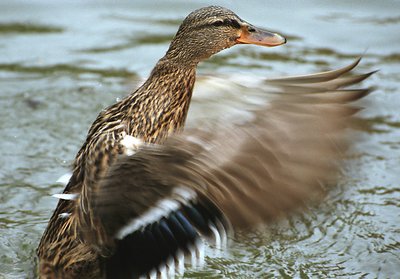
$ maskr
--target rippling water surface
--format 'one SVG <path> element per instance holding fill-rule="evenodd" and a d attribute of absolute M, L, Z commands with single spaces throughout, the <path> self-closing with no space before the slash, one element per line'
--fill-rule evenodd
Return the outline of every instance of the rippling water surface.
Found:
<path fill-rule="evenodd" d="M 281 32 L 289 38 L 288 45 L 271 49 L 252 46 L 239 46 L 223 52 L 199 66 L 199 74 L 205 76 L 198 81 L 189 119 L 189 125 L 204 118 L 239 113 L 241 106 L 256 94 L 263 78 L 323 70 L 348 64 L 359 55 L 365 56 L 358 71 L 381 70 L 364 84 L 378 88 L 361 104 L 368 108 L 361 113 L 360 128 L 360 141 L 348 156 L 348 163 L 336 188 L 330 192 L 325 202 L 312 208 L 306 213 L 295 215 L 254 232 L 240 233 L 229 255 L 209 259 L 205 270 L 188 272 L 184 276 L 199 278 L 398 278 L 400 271 L 400 88 L 400 3 L 396 1 L 287 1 L 212 1 L 230 8 L 252 23 Z M 48 195 L 62 191 L 62 187 L 54 182 L 66 171 L 85 137 L 87 129 L 100 110 L 125 95 L 147 76 L 153 65 L 164 53 L 181 20 L 193 9 L 212 3 L 207 1 L 41 1 L 17 1 L 0 1 L 0 188 L 0 278 L 25 278 L 32 272 L 36 245 L 57 202 Z M 234 81 L 250 88 L 235 91 L 231 86 Z M 220 79 L 209 79 L 210 75 L 224 77 Z"/>

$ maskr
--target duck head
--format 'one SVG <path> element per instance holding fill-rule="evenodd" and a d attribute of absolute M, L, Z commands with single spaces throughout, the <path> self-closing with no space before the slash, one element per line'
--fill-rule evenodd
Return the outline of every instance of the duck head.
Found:
<path fill-rule="evenodd" d="M 199 62 L 224 49 L 229 48 L 237 44 L 252 44 L 271 47 L 280 45 L 286 43 L 286 39 L 279 34 L 256 27 L 245 21 L 228 9 L 217 6 L 209 6 L 194 11 L 187 16 L 182 23 L 167 52 L 166 58 L 172 59 L 181 64 L 195 65 Z"/>

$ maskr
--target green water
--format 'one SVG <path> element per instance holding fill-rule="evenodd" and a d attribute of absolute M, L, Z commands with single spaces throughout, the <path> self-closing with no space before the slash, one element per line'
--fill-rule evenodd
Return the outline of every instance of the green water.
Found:
<path fill-rule="evenodd" d="M 378 89 L 360 104 L 368 108 L 361 113 L 360 140 L 348 156 L 348 162 L 335 189 L 330 192 L 325 202 L 302 214 L 298 214 L 254 232 L 240 233 L 234 242 L 229 255 L 208 259 L 204 270 L 187 272 L 185 277 L 232 278 L 400 278 L 400 15 L 400 2 L 396 1 L 214 1 L 232 9 L 249 22 L 281 32 L 289 38 L 288 45 L 271 49 L 252 46 L 238 46 L 223 52 L 199 66 L 199 74 L 206 77 L 199 81 L 194 98 L 188 124 L 194 124 L 206 115 L 220 115 L 239 110 L 244 100 L 240 91 L 234 95 L 227 86 L 240 77 L 242 85 L 251 85 L 246 95 L 256 94 L 261 78 L 312 72 L 345 65 L 362 53 L 364 57 L 358 71 L 381 70 L 366 82 L 365 86 L 374 86 Z M 0 194 L 0 278 L 26 278 L 31 274 L 34 264 L 35 248 L 57 201 L 49 196 L 62 191 L 63 187 L 54 182 L 65 173 L 85 137 L 86 131 L 100 110 L 125 95 L 145 78 L 155 63 L 164 53 L 181 20 L 193 9 L 212 3 L 207 1 L 23 1 L 0 1 Z M 217 81 L 207 82 L 209 75 L 225 77 Z M 212 109 L 214 104 L 227 104 L 218 110 Z"/>

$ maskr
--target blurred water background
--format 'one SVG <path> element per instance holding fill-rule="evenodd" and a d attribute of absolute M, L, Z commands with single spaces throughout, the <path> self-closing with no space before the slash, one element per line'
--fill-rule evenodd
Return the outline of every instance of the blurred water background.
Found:
<path fill-rule="evenodd" d="M 57 201 L 49 196 L 62 191 L 63 187 L 54 182 L 67 171 L 76 153 L 83 142 L 88 128 L 100 110 L 124 96 L 146 77 L 156 62 L 165 52 L 182 19 L 193 9 L 212 4 L 226 6 L 251 23 L 280 32 L 288 37 L 288 45 L 272 49 L 253 46 L 238 46 L 223 52 L 200 65 L 198 72 L 200 76 L 188 121 L 191 126 L 202 119 L 240 111 L 241 106 L 249 97 L 262 91 L 262 78 L 307 73 L 345 66 L 362 54 L 364 58 L 358 71 L 363 72 L 379 69 L 364 85 L 378 88 L 361 104 L 369 107 L 361 113 L 360 140 L 348 155 L 348 163 L 336 188 L 331 191 L 323 204 L 310 208 L 309 212 L 295 215 L 254 232 L 241 233 L 233 244 L 230 255 L 207 259 L 208 265 L 201 271 L 191 270 L 184 275 L 189 278 L 400 278 L 400 14 L 400 2 L 395 0 L 375 1 L 321 1 L 317 0 L 297 1 L 286 0 L 280 1 L 99 1 L 1 0 L 0 6 L 0 278 L 25 278 L 32 274 L 35 251 L 42 233 Z M 217 111 L 214 104 L 222 104 Z"/>

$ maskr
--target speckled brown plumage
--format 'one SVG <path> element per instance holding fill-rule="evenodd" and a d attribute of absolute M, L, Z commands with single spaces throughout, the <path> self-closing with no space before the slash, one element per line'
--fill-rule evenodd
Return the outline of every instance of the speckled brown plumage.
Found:
<path fill-rule="evenodd" d="M 284 137 L 285 133 L 293 133 L 297 128 L 293 123 L 298 115 L 303 120 L 312 119 L 300 125 L 303 132 L 310 132 L 321 126 L 320 120 L 326 122 L 326 129 L 310 137 L 303 137 L 310 141 L 304 145 L 307 150 L 314 144 L 316 152 L 333 160 L 339 158 L 325 134 L 331 134 L 343 125 L 343 119 L 350 116 L 358 110 L 343 105 L 367 94 L 369 90 L 353 90 L 339 96 L 335 96 L 339 89 L 365 79 L 368 75 L 345 78 L 340 77 L 355 67 L 359 61 L 338 71 L 302 77 L 272 80 L 268 83 L 287 94 L 277 99 L 269 113 L 259 111 L 250 128 L 233 129 L 210 137 L 200 133 L 199 138 L 210 140 L 213 152 L 182 138 L 171 136 L 182 130 L 188 111 L 195 81 L 195 69 L 199 62 L 224 49 L 239 43 L 250 43 L 272 46 L 286 42 L 279 35 L 255 28 L 227 9 L 213 6 L 194 11 L 184 20 L 164 57 L 160 59 L 145 83 L 130 95 L 101 112 L 90 128 L 85 143 L 79 151 L 73 164 L 73 174 L 63 193 L 78 193 L 78 200 L 60 200 L 41 239 L 38 249 L 38 272 L 40 278 L 106 278 L 105 264 L 115 248 L 113 235 L 128 218 L 139 216 L 160 200 L 170 195 L 176 184 L 189 184 L 197 194 L 213 203 L 237 227 L 254 224 L 280 214 L 297 203 L 301 203 L 309 196 L 307 192 L 333 173 L 324 167 L 328 160 L 321 157 L 314 172 L 308 168 L 304 179 L 298 176 L 298 171 L 291 169 L 292 175 L 286 175 L 271 162 L 271 157 L 281 158 L 289 169 L 299 165 L 283 156 L 285 151 L 296 152 L 299 145 L 290 141 L 285 146 L 285 150 L 272 150 Z M 275 186 L 279 181 L 286 186 L 275 191 L 277 205 L 263 204 L 258 198 L 265 198 L 265 193 L 273 190 L 258 188 L 260 181 L 256 181 L 257 187 L 247 185 L 251 178 L 245 176 L 257 176 Z M 138 150 L 138 156 L 125 157 L 126 148 L 121 142 L 127 134 L 149 144 L 163 144 L 167 140 L 166 148 L 154 149 L 150 145 Z M 254 158 L 261 161 L 263 167 L 246 170 L 246 175 L 240 174 L 238 170 L 250 167 Z M 277 180 L 271 179 L 265 168 L 267 164 L 283 177 Z M 294 158 L 303 163 L 312 157 L 297 151 Z M 303 187 L 295 191 L 291 185 L 296 178 Z M 339 133 L 335 144 L 344 144 Z M 267 122 L 275 113 L 277 121 Z M 300 94 L 295 98 L 289 96 L 295 92 Z M 276 125 L 280 122 L 284 124 L 282 130 Z M 128 204 L 123 208 L 118 206 L 120 202 Z M 62 217 L 62 213 L 70 213 L 69 217 Z M 268 128 L 275 133 L 268 135 Z M 170 168 L 163 168 L 166 161 Z M 332 119 L 325 118 L 331 112 Z M 316 93 L 309 96 L 303 92 Z M 306 111 L 311 106 L 315 111 Z M 254 208 L 248 208 L 253 202 Z M 317 105 L 324 103 L 328 106 Z"/>
<path fill-rule="evenodd" d="M 85 197 L 88 187 L 96 187 L 96 182 L 113 162 L 118 154 L 122 153 L 124 148 L 119 143 L 124 135 L 129 135 L 140 138 L 145 142 L 160 143 L 169 134 L 181 129 L 185 121 L 195 80 L 195 68 L 198 62 L 223 49 L 234 45 L 238 30 L 228 26 L 222 30 L 233 39 L 227 41 L 226 36 L 210 28 L 209 24 L 219 18 L 223 20 L 231 18 L 236 20 L 237 16 L 228 10 L 217 7 L 210 7 L 206 10 L 200 10 L 188 16 L 180 28 L 167 53 L 156 65 L 147 81 L 137 90 L 119 102 L 101 112 L 89 130 L 86 141 L 78 153 L 73 165 L 73 175 L 63 193 L 83 193 L 80 198 L 82 205 L 86 203 Z M 80 240 L 78 236 L 78 216 L 75 212 L 75 202 L 60 200 L 58 205 L 50 220 L 47 228 L 40 242 L 38 250 L 39 264 L 39 273 L 42 278 L 74 278 L 82 272 L 93 274 L 93 278 L 99 278 L 99 254 Z M 206 45 L 197 39 L 204 35 L 208 36 L 210 44 Z M 64 219 L 59 217 L 61 213 L 72 213 L 71 217 Z"/>
<path fill-rule="evenodd" d="M 96 183 L 115 159 L 117 155 L 122 153 L 124 149 L 119 143 L 125 134 L 140 138 L 149 143 L 161 143 L 167 135 L 181 129 L 186 118 L 195 79 L 195 68 L 175 68 L 161 60 L 154 69 L 149 78 L 142 87 L 124 99 L 100 113 L 90 129 L 85 143 L 79 152 L 74 163 L 73 176 L 63 193 L 74 193 L 82 191 L 81 201 L 84 205 L 87 187 L 96 187 Z M 49 266 L 61 266 L 65 269 L 81 264 L 79 255 L 87 255 L 82 259 L 87 266 L 92 263 L 97 267 L 97 253 L 78 240 L 76 214 L 67 219 L 60 219 L 58 214 L 74 212 L 74 202 L 61 200 L 50 221 L 47 229 L 41 241 L 38 252 L 40 258 L 42 258 L 41 264 L 49 258 L 52 262 Z M 53 257 L 63 250 L 68 251 L 64 256 Z"/>

